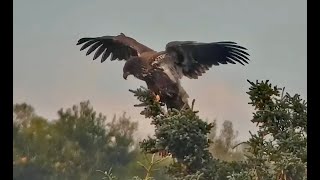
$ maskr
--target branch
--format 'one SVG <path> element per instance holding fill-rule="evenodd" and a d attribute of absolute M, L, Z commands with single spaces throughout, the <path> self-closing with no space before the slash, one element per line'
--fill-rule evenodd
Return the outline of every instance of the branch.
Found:
<path fill-rule="evenodd" d="M 246 141 L 242 142 L 241 142 L 236 145 L 233 147 L 231 148 L 233 149 L 242 144 L 248 144 L 248 142 Z"/>

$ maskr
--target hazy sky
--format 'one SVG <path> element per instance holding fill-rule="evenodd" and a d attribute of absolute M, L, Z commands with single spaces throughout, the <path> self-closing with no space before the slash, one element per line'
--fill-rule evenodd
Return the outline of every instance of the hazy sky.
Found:
<path fill-rule="evenodd" d="M 250 121 L 253 112 L 251 106 L 247 104 L 249 99 L 246 93 L 249 86 L 246 79 L 254 81 L 268 79 L 279 86 L 285 86 L 288 93 L 300 93 L 304 99 L 307 95 L 307 0 L 274 0 L 262 1 L 248 0 L 228 1 L 224 0 L 180 1 L 165 0 L 155 1 L 145 0 L 141 1 L 101 0 L 80 1 L 76 0 L 56 0 L 52 1 L 40 0 L 13 0 L 13 19 L 13 99 L 14 103 L 26 102 L 34 106 L 38 114 L 51 119 L 55 119 L 57 110 L 62 107 L 66 108 L 78 103 L 83 100 L 90 100 L 95 109 L 111 118 L 114 113 L 120 115 L 125 111 L 135 120 L 139 121 L 142 136 L 154 131 L 149 124 L 151 120 L 145 120 L 138 114 L 142 109 L 131 108 L 137 101 L 128 90 L 137 88 L 145 83 L 130 77 L 126 82 L 122 77 L 122 67 L 125 62 L 116 62 L 106 61 L 102 64 L 98 61 L 92 61 L 93 54 L 85 57 L 85 52 L 80 52 L 76 43 L 79 38 L 87 36 L 117 35 L 122 32 L 157 50 L 163 50 L 167 42 L 175 40 L 191 40 L 207 42 L 230 40 L 248 48 L 251 61 L 248 66 L 234 65 L 226 65 L 216 66 L 197 80 L 182 79 L 182 83 L 192 99 L 196 99 L 196 108 L 200 110 L 201 117 L 205 119 L 230 120 L 239 132 L 240 139 L 248 137 L 248 130 L 253 130 L 255 126 Z"/>

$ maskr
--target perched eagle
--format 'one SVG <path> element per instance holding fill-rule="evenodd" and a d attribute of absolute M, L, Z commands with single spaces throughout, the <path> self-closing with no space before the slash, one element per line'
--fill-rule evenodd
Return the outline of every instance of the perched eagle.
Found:
<path fill-rule="evenodd" d="M 93 61 L 102 55 L 101 60 L 102 63 L 111 55 L 110 60 L 126 60 L 125 64 L 123 68 L 123 78 L 126 79 L 130 75 L 146 82 L 147 86 L 160 100 L 166 104 L 167 108 L 181 109 L 183 107 L 188 107 L 188 95 L 182 87 L 180 83 L 180 79 L 185 76 L 191 79 L 196 79 L 212 67 L 221 64 L 236 64 L 236 62 L 241 64 L 248 63 L 249 55 L 244 47 L 238 45 L 234 42 L 227 41 L 221 42 L 204 43 L 192 41 L 174 41 L 167 43 L 164 51 L 158 52 L 138 42 L 132 38 L 122 34 L 115 36 L 89 37 L 79 39 L 77 45 L 83 44 L 80 51 L 89 47 L 86 56 L 94 52 Z"/>

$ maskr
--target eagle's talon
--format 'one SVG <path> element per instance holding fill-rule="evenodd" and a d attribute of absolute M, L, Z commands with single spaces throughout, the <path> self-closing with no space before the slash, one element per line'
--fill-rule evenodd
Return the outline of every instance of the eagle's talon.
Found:
<path fill-rule="evenodd" d="M 156 102 L 160 102 L 160 96 L 154 92 L 152 92 L 153 97 L 154 95 L 154 99 Z"/>
<path fill-rule="evenodd" d="M 157 95 L 155 97 L 156 102 L 159 102 L 160 101 L 160 97 L 161 96 Z"/>

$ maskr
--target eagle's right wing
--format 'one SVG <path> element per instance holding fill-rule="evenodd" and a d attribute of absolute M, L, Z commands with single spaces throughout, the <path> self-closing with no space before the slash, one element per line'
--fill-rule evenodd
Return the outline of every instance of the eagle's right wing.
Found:
<path fill-rule="evenodd" d="M 202 43 L 191 41 L 171 41 L 166 46 L 166 51 L 172 58 L 174 66 L 177 72 L 181 75 L 181 74 L 188 77 L 192 79 L 196 79 L 208 70 L 213 66 L 217 66 L 220 64 L 234 64 L 239 63 L 243 65 L 248 63 L 249 59 L 248 57 L 249 55 L 246 51 L 247 49 L 243 47 L 238 45 L 234 42 L 226 41 L 222 42 Z"/>
<path fill-rule="evenodd" d="M 97 37 L 93 38 L 89 37 L 79 39 L 77 45 L 79 45 L 83 44 L 80 50 L 80 51 L 90 47 L 87 52 L 86 55 L 88 55 L 92 53 L 92 52 L 96 50 L 93 59 L 94 60 L 100 56 L 102 54 L 101 62 L 104 62 L 111 54 L 111 60 L 127 60 L 132 56 L 139 56 L 141 53 L 149 51 L 153 51 L 153 50 L 142 44 L 133 39 L 133 38 L 125 36 L 122 32 L 120 35 L 116 36 L 107 36 Z"/>

